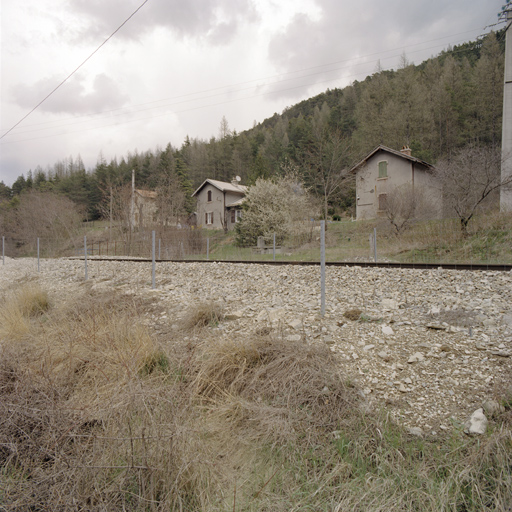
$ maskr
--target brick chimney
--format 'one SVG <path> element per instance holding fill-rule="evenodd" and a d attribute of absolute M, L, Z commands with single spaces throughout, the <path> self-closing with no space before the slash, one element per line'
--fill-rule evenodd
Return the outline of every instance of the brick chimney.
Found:
<path fill-rule="evenodd" d="M 411 150 L 409 146 L 405 146 L 405 144 L 400 150 L 404 155 L 411 156 Z"/>

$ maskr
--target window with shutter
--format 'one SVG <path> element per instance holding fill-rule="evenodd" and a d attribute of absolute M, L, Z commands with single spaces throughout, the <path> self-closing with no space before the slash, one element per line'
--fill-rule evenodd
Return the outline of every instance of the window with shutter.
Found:
<path fill-rule="evenodd" d="M 207 193 L 207 201 L 210 202 L 212 201 L 212 192 L 210 189 Z"/>
<path fill-rule="evenodd" d="M 379 178 L 384 178 L 388 176 L 387 171 L 387 166 L 388 162 L 386 161 L 382 161 L 378 163 L 379 171 Z"/>
<path fill-rule="evenodd" d="M 236 221 L 236 212 L 233 208 L 231 211 L 231 223 L 235 223 Z"/>

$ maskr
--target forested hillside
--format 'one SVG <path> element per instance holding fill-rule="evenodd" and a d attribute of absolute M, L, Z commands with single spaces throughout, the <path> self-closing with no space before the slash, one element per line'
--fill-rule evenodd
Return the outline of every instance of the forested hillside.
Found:
<path fill-rule="evenodd" d="M 349 167 L 379 143 L 397 149 L 408 144 L 412 149 L 413 155 L 433 163 L 454 150 L 470 143 L 493 145 L 500 144 L 502 109 L 504 32 L 491 33 L 481 40 L 449 49 L 417 66 L 409 64 L 404 56 L 397 71 L 376 70 L 373 75 L 342 89 L 332 89 L 288 108 L 242 133 L 231 132 L 227 119 L 221 119 L 218 135 L 207 141 L 189 137 L 178 146 L 174 140 L 167 147 L 126 154 L 123 158 L 107 161 L 101 156 L 93 169 L 86 169 L 79 156 L 66 158 L 46 168 L 40 166 L 17 178 L 11 189 L 0 182 L 0 198 L 3 210 L 16 207 L 17 196 L 27 190 L 51 190 L 65 195 L 80 206 L 88 219 L 101 218 L 112 187 L 120 187 L 129 183 L 134 168 L 137 187 L 153 189 L 171 184 L 187 198 L 207 178 L 229 181 L 238 174 L 244 184 L 252 184 L 259 177 L 269 177 L 293 170 L 302 176 L 307 186 L 321 196 L 325 194 L 322 178 L 326 172 L 338 172 Z M 349 184 L 342 191 L 329 197 L 331 208 L 339 212 L 351 209 L 354 196 Z M 185 200 L 182 208 L 190 213 L 194 208 L 193 201 Z M 327 160 L 336 162 L 336 168 L 329 167 Z"/>

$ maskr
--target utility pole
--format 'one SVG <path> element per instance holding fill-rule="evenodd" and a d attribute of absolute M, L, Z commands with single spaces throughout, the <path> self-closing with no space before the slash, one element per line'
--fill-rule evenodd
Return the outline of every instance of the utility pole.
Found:
<path fill-rule="evenodd" d="M 501 181 L 503 182 L 509 179 L 512 175 L 512 34 L 510 29 L 512 22 L 512 7 L 511 0 L 507 0 L 506 4 L 502 8 L 502 12 L 497 16 L 506 21 L 505 65 L 504 78 L 503 113 L 502 130 L 502 146 Z M 501 211 L 512 211 L 512 189 L 509 187 L 500 187 L 500 207 Z"/>
<path fill-rule="evenodd" d="M 110 186 L 110 198 L 109 217 L 109 238 L 110 244 L 112 241 L 112 226 L 113 206 L 113 188 L 111 184 Z"/>
<path fill-rule="evenodd" d="M 132 169 L 132 183 L 131 198 L 130 219 L 130 233 L 133 229 L 134 221 L 134 208 L 135 188 L 135 171 L 136 170 Z"/>

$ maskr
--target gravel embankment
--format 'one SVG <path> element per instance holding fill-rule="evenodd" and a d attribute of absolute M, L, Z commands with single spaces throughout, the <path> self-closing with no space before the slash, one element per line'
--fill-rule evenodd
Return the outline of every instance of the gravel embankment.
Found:
<path fill-rule="evenodd" d="M 512 374 L 512 273 L 433 270 L 370 269 L 355 267 L 327 268 L 327 313 L 323 319 L 320 315 L 320 267 L 272 266 L 219 263 L 157 263 L 156 290 L 151 290 L 151 263 L 92 261 L 89 261 L 87 286 L 94 290 L 112 289 L 149 298 L 154 302 L 147 314 L 147 322 L 162 339 L 171 339 L 180 319 L 194 304 L 211 300 L 222 302 L 228 317 L 217 329 L 222 336 L 244 336 L 269 323 L 291 340 L 304 336 L 309 343 L 326 343 L 339 355 L 340 371 L 361 388 L 373 407 L 387 407 L 394 417 L 408 427 L 419 427 L 426 433 L 449 430 L 463 422 L 487 400 L 493 398 L 497 384 L 506 386 Z M 5 265 L 0 265 L 0 292 L 34 278 L 57 302 L 84 290 L 84 261 L 63 259 L 42 260 L 39 274 L 36 259 L 6 259 Z M 342 314 L 353 307 L 364 311 L 362 321 L 348 321 Z"/>

